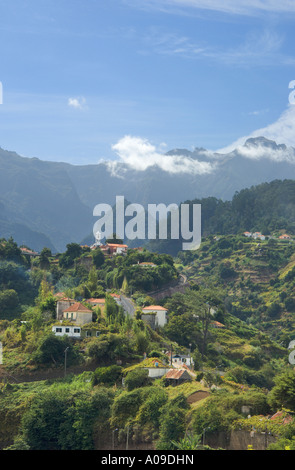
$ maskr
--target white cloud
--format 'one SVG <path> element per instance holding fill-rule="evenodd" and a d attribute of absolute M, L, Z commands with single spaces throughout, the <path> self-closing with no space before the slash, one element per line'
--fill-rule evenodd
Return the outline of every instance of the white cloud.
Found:
<path fill-rule="evenodd" d="M 269 109 L 263 109 L 259 110 L 255 110 L 247 113 L 249 114 L 247 115 L 253 116 L 257 116 L 262 115 L 269 112 Z"/>
<path fill-rule="evenodd" d="M 252 132 L 250 135 L 240 138 L 228 146 L 216 151 L 219 153 L 225 154 L 237 149 L 245 156 L 249 158 L 260 158 L 265 156 L 265 148 L 262 146 L 255 149 L 243 147 L 246 140 L 253 137 L 263 136 L 268 139 L 274 141 L 278 144 L 284 144 L 288 147 L 295 147 L 295 105 L 291 104 L 281 115 L 278 120 L 263 128 L 258 129 Z M 275 152 L 268 151 L 269 158 L 282 161 L 283 160 L 294 161 L 294 153 L 292 149 L 285 150 L 287 151 L 278 150 Z"/>
<path fill-rule="evenodd" d="M 145 0 L 143 3 L 142 0 L 125 0 L 130 4 L 146 9 L 150 8 L 168 12 L 177 12 L 181 9 L 189 8 L 199 10 L 205 10 L 223 12 L 223 13 L 241 15 L 251 15 L 262 14 L 267 12 L 274 13 L 295 13 L 295 5 L 293 0 L 224 0 Z"/>
<path fill-rule="evenodd" d="M 269 65 L 270 66 L 295 65 L 295 61 L 294 57 L 286 55 L 281 51 L 284 41 L 284 37 L 275 31 L 267 29 L 261 31 L 253 32 L 247 35 L 244 41 L 230 48 L 225 48 L 221 46 L 206 44 L 203 40 L 201 44 L 188 37 L 162 31 L 152 28 L 144 38 L 144 45 L 157 54 L 193 59 L 202 59 L 209 60 L 231 66 L 233 65 L 244 66 L 252 65 L 261 66 Z"/>
<path fill-rule="evenodd" d="M 247 36 L 245 42 L 227 50 L 212 50 L 205 54 L 208 58 L 212 58 L 220 61 L 224 64 L 234 64 L 245 65 L 249 64 L 264 65 L 268 64 L 273 66 L 275 64 L 276 66 L 286 64 L 290 65 L 293 59 L 294 58 L 283 55 L 280 51 L 282 45 L 284 41 L 283 37 L 274 31 L 266 30 L 252 33 Z"/>
<path fill-rule="evenodd" d="M 106 162 L 109 169 L 112 173 L 118 176 L 122 176 L 122 164 L 132 169 L 139 171 L 143 171 L 152 166 L 157 166 L 161 169 L 169 173 L 175 174 L 177 173 L 204 174 L 212 172 L 215 167 L 215 163 L 207 162 L 201 162 L 187 156 L 177 155 L 167 155 L 163 154 L 153 145 L 147 140 L 140 137 L 128 136 L 128 134 L 111 147 L 116 153 L 119 158 L 118 160 Z"/>
<path fill-rule="evenodd" d="M 238 146 L 237 149 L 242 156 L 249 159 L 258 160 L 262 158 L 267 158 L 272 161 L 281 162 L 295 163 L 295 153 L 292 147 L 284 148 L 273 148 L 262 145 L 250 145 Z"/>
<path fill-rule="evenodd" d="M 85 105 L 86 101 L 84 97 L 74 97 L 76 98 L 70 97 L 68 100 L 68 106 L 71 107 L 78 109 L 83 109 Z"/>

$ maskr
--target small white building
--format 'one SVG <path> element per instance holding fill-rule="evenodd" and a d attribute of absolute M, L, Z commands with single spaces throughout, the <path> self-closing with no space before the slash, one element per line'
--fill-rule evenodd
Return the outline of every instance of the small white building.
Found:
<path fill-rule="evenodd" d="M 77 326 L 54 325 L 52 328 L 53 333 L 57 336 L 63 336 L 65 335 L 74 338 L 80 338 L 81 336 L 81 328 Z"/>
<path fill-rule="evenodd" d="M 193 361 L 191 356 L 190 355 L 180 354 L 175 354 L 173 355 L 172 356 L 172 364 L 176 366 L 181 366 L 185 365 L 189 366 L 189 367 L 193 365 Z M 170 352 L 169 354 L 169 358 L 171 358 L 170 356 Z"/>
<path fill-rule="evenodd" d="M 164 327 L 167 322 L 167 316 L 168 310 L 161 306 L 157 305 L 153 305 L 142 308 L 142 313 L 145 314 L 154 314 L 156 315 L 155 324 L 156 327 Z"/>

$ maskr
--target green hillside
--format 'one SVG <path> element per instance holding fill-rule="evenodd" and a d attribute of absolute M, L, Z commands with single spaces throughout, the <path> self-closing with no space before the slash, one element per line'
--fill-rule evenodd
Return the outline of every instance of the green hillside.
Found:
<path fill-rule="evenodd" d="M 0 447 L 6 449 L 124 449 L 128 440 L 130 448 L 160 450 L 226 448 L 232 445 L 242 450 L 252 443 L 249 429 L 261 433 L 266 422 L 270 430 L 268 443 L 264 440 L 263 448 L 293 448 L 295 435 L 294 402 L 295 371 L 289 360 L 289 342 L 295 339 L 295 294 L 295 244 L 293 233 L 293 183 L 285 181 L 250 189 L 236 195 L 230 204 L 211 199 L 204 202 L 205 221 L 201 246 L 198 250 L 179 252 L 177 256 L 154 252 L 144 248 L 130 248 L 125 255 L 104 255 L 101 250 L 69 242 L 64 253 L 55 254 L 45 246 L 38 256 L 30 257 L 10 238 L 0 240 L 0 335 L 3 363 L 0 367 Z M 57 300 L 64 297 L 81 304 L 91 313 L 91 320 L 81 328 L 80 339 L 53 334 L 52 327 L 62 326 L 56 315 Z M 153 305 L 163 307 L 169 312 L 164 327 L 150 326 L 141 308 Z M 171 358 L 174 354 L 186 358 L 181 372 Z M 168 298 L 157 297 L 157 291 L 171 286 Z M 257 238 L 243 234 L 243 229 L 263 233 Z M 114 296 L 123 296 L 129 307 L 117 303 Z M 187 281 L 179 292 L 177 281 L 180 275 Z M 269 220 L 263 215 L 272 203 L 274 207 Z M 65 328 L 73 325 L 72 319 L 62 321 Z M 91 304 L 91 299 L 103 301 L 95 306 Z M 221 233 L 230 222 L 229 233 Z M 179 372 L 185 381 L 178 382 Z M 244 431 L 243 444 L 238 440 Z"/>
<path fill-rule="evenodd" d="M 126 256 L 103 257 L 99 249 L 93 251 L 72 243 L 62 255 L 54 255 L 47 249 L 42 250 L 41 255 L 33 260 L 23 255 L 13 240 L 2 240 L 0 279 L 2 305 L 0 327 L 0 340 L 3 346 L 3 364 L 0 369 L 0 447 L 14 449 L 78 449 L 125 448 L 127 436 L 131 447 L 163 450 L 205 448 L 200 436 L 206 426 L 208 443 L 216 448 L 220 433 L 232 433 L 237 425 L 246 425 L 244 407 L 250 407 L 253 413 L 266 415 L 284 407 L 295 411 L 289 392 L 280 400 L 276 394 L 279 381 L 287 380 L 285 373 L 292 374 L 293 369 L 288 362 L 288 342 L 293 339 L 292 294 L 295 261 L 293 242 L 258 241 L 242 236 L 211 236 L 204 239 L 200 249 L 195 252 L 184 252 L 176 259 L 144 250 L 130 249 Z M 66 336 L 54 336 L 52 326 L 59 324 L 56 320 L 56 305 L 59 292 L 93 309 L 92 321 L 82 329 L 95 334 L 76 340 Z M 152 379 L 148 377 L 148 368 L 161 368 L 165 371 L 174 366 L 171 362 L 171 353 L 192 358 L 195 366 L 186 368 L 187 381 L 174 386 L 165 376 Z M 184 293 L 177 292 L 159 302 L 149 296 L 149 289 L 173 283 L 178 272 L 188 276 L 189 286 Z M 141 307 L 159 303 L 168 310 L 168 321 L 163 328 L 152 329 L 141 317 Z M 109 293 L 124 294 L 134 306 L 134 315 L 129 317 Z M 87 300 L 92 297 L 104 299 L 104 308 L 92 307 Z M 285 434 L 280 422 L 275 431 L 277 442 Z M 140 262 L 151 263 L 147 269 L 139 266 Z M 65 373 L 65 353 L 67 349 L 67 373 Z M 114 443 L 113 429 L 118 429 Z"/>

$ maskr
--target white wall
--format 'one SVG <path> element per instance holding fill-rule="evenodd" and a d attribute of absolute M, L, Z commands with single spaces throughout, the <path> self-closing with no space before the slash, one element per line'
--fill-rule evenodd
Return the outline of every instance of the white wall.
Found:
<path fill-rule="evenodd" d="M 81 337 L 81 328 L 74 326 L 60 326 L 56 325 L 52 327 L 52 331 L 54 332 L 56 336 L 62 336 L 66 335 L 72 337 Z"/>

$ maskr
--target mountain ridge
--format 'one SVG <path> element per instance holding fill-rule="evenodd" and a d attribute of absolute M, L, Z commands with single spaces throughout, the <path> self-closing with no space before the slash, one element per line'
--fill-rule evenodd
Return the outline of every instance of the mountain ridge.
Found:
<path fill-rule="evenodd" d="M 117 169 L 114 175 L 111 170 L 109 162 L 105 161 L 95 164 L 75 165 L 64 162 L 50 162 L 36 158 L 23 157 L 12 151 L 0 149 L 0 202 L 6 215 L 4 219 L 0 212 L 0 237 L 9 234 L 9 224 L 18 224 L 18 230 L 11 228 L 17 242 L 30 245 L 31 239 L 28 229 L 33 233 L 35 239 L 31 247 L 37 249 L 46 240 L 55 251 L 63 251 L 67 243 L 80 242 L 92 232 L 94 222 L 93 209 L 99 203 L 115 204 L 115 196 L 123 195 L 126 200 L 146 206 L 152 203 L 176 204 L 198 198 L 214 197 L 226 201 L 231 199 L 237 191 L 266 182 L 276 180 L 295 179 L 295 149 L 260 136 L 247 139 L 244 144 L 226 155 L 197 147 L 192 151 L 185 149 L 173 149 L 162 155 L 163 159 L 168 156 L 177 158 L 180 165 L 185 158 L 192 163 L 205 163 L 210 170 L 201 174 L 182 171 L 181 166 L 178 173 L 171 172 L 168 166 L 161 169 L 156 163 L 140 171 L 122 161 L 112 162 L 112 167 Z M 27 233 L 26 238 L 15 234 L 22 226 Z"/>

